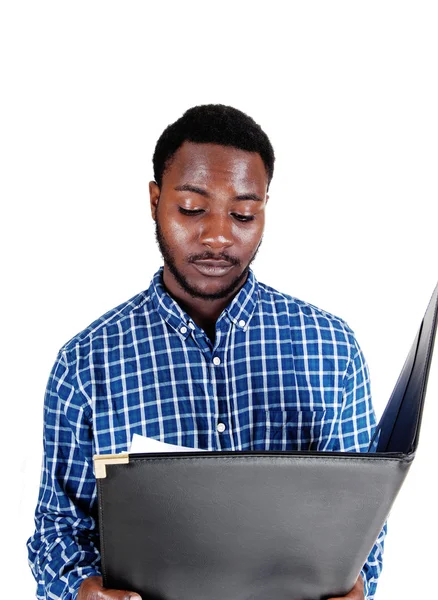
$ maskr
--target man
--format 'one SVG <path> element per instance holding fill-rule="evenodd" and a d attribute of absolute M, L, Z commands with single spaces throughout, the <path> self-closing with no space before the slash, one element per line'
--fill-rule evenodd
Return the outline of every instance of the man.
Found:
<path fill-rule="evenodd" d="M 153 159 L 155 181 L 150 183 L 150 206 L 164 265 L 154 276 L 149 289 L 104 315 L 62 347 L 50 377 L 45 399 L 44 462 L 36 519 L 36 532 L 28 542 L 30 564 L 38 583 L 38 597 L 89 600 L 138 598 L 138 594 L 102 588 L 96 508 L 96 488 L 92 464 L 92 454 L 127 452 L 134 432 L 167 442 L 208 450 L 289 450 L 366 451 L 375 422 L 365 361 L 351 330 L 342 320 L 258 282 L 250 268 L 262 240 L 269 185 L 273 175 L 274 152 L 267 136 L 251 118 L 230 106 L 209 105 L 192 108 L 165 130 L 157 143 Z M 354 600 L 373 598 L 381 566 L 384 532 L 382 531 L 353 590 L 345 597 Z"/>

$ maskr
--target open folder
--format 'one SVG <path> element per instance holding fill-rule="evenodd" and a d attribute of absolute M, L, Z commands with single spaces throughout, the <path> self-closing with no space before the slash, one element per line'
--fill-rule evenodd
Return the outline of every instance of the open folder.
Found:
<path fill-rule="evenodd" d="M 189 452 L 185 453 L 100 455 L 94 458 L 97 481 L 103 581 L 106 587 L 135 590 L 146 600 L 316 600 L 345 595 L 352 588 L 383 525 L 414 458 L 418 442 L 422 412 L 437 325 L 438 291 L 437 285 L 412 347 L 367 453 L 312 452 Z"/>

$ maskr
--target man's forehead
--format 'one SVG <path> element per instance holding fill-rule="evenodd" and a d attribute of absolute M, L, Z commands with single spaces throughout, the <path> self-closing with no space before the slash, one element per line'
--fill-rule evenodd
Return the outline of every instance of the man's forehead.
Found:
<path fill-rule="evenodd" d="M 213 179 L 218 180 L 222 179 L 236 183 L 246 184 L 251 183 L 265 186 L 267 178 L 264 164 L 259 154 L 255 152 L 249 152 L 232 147 L 213 144 L 185 142 L 175 154 L 169 166 L 169 173 L 171 177 L 200 184 L 207 183 Z"/>

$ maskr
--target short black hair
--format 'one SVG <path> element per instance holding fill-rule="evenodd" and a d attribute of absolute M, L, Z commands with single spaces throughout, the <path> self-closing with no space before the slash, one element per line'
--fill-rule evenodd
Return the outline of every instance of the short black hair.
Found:
<path fill-rule="evenodd" d="M 161 189 L 163 175 L 175 153 L 185 141 L 197 143 L 211 143 L 259 153 L 264 163 L 268 179 L 268 188 L 273 175 L 275 157 L 273 148 L 267 135 L 257 123 L 249 116 L 236 108 L 220 104 L 208 104 L 193 107 L 189 109 L 176 121 L 168 126 L 163 132 L 157 142 L 153 157 L 154 179 Z"/>

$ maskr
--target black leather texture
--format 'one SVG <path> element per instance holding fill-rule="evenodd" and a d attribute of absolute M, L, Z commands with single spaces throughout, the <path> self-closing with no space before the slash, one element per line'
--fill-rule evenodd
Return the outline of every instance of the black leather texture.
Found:
<path fill-rule="evenodd" d="M 189 455 L 133 455 L 127 465 L 110 465 L 106 478 L 97 480 L 99 485 L 102 563 L 105 586 L 137 590 L 144 600 L 314 600 L 345 594 L 351 589 L 381 529 L 411 462 L 402 457 L 329 454 L 310 454 L 194 453 Z"/>
<path fill-rule="evenodd" d="M 334 596 L 343 596 L 351 589 L 384 523 L 415 456 L 437 323 L 438 285 L 380 424 L 368 453 L 288 452 L 199 452 L 176 454 L 133 454 L 128 464 L 108 464 L 106 477 L 97 479 L 102 566 L 105 586 L 138 591 L 144 600 L 322 600 Z"/>

